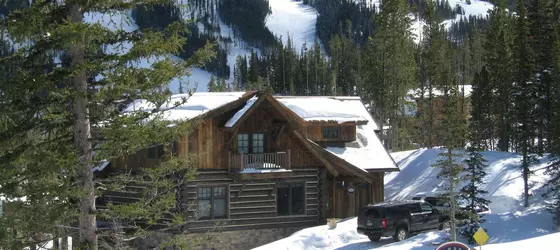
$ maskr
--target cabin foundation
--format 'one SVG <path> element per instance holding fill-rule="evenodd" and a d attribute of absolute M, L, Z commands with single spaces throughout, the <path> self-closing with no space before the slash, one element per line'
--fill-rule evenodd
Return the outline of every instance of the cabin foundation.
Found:
<path fill-rule="evenodd" d="M 290 228 L 277 228 L 263 229 L 241 230 L 220 232 L 198 233 L 190 233 L 185 235 L 185 242 L 189 245 L 189 249 L 198 250 L 208 250 L 212 249 L 221 250 L 243 250 L 255 248 L 287 237 L 296 232 L 304 228 L 305 227 L 292 227 Z M 170 234 L 159 233 L 157 234 L 153 234 L 149 237 L 144 239 L 139 239 L 132 243 L 135 249 L 145 250 L 152 249 L 160 244 L 169 238 Z"/>

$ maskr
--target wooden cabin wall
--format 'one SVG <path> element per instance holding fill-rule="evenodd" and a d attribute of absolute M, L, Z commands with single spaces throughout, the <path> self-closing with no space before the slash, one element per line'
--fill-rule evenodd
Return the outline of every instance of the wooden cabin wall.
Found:
<path fill-rule="evenodd" d="M 150 159 L 147 157 L 148 153 L 148 149 L 141 149 L 134 154 L 130 155 L 117 159 L 111 159 L 111 168 L 122 169 L 134 170 L 142 168 L 147 168 L 154 167 L 160 164 L 162 160 L 156 159 Z"/>
<path fill-rule="evenodd" d="M 328 185 L 329 199 L 329 205 L 327 208 L 327 216 L 331 218 L 343 218 L 357 216 L 360 209 L 361 208 L 369 204 L 381 202 L 384 200 L 383 193 L 384 195 L 383 173 L 371 173 L 375 181 L 374 183 L 366 183 L 354 181 L 344 181 L 344 185 L 341 185 L 340 181 L 335 178 L 329 178 L 327 185 Z M 355 186 L 355 193 L 348 193 L 348 188 L 349 184 Z"/>
<path fill-rule="evenodd" d="M 309 139 L 313 141 L 320 142 L 322 141 L 326 142 L 330 141 L 347 142 L 356 141 L 356 124 L 350 125 L 311 125 L 306 128 L 306 134 Z M 322 129 L 325 127 L 335 127 L 339 128 L 339 138 L 323 138 Z"/>
<path fill-rule="evenodd" d="M 255 180 L 243 182 L 238 182 L 228 177 L 227 170 L 205 170 L 198 173 L 196 179 L 184 185 L 181 191 L 181 200 L 185 215 L 190 220 L 186 227 L 191 232 L 204 232 L 211 229 L 228 230 L 236 230 L 287 227 L 310 227 L 325 223 L 324 211 L 322 211 L 322 201 L 327 195 L 321 192 L 321 184 L 326 182 L 319 176 L 326 176 L 321 168 L 294 168 L 295 176 L 288 179 L 274 180 Z M 196 220 L 195 215 L 197 196 L 197 187 L 206 186 L 226 186 L 229 194 L 228 219 L 206 220 Z M 277 216 L 276 191 L 276 185 L 278 181 L 293 182 L 305 182 L 306 198 L 306 211 L 304 215 Z"/>

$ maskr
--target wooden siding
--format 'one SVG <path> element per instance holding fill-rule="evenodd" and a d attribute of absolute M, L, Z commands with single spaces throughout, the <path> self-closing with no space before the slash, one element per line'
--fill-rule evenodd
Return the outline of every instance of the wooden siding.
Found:
<path fill-rule="evenodd" d="M 277 216 L 276 191 L 278 180 L 256 180 L 244 182 L 237 182 L 228 177 L 227 170 L 200 171 L 197 175 L 196 179 L 184 185 L 180 195 L 183 208 L 187 208 L 184 213 L 189 220 L 187 228 L 190 232 L 197 231 L 203 231 L 217 227 L 224 230 L 238 230 L 252 228 L 277 227 L 288 227 L 315 226 L 325 221 L 320 205 L 327 196 L 320 193 L 320 184 L 326 181 L 321 178 L 323 169 L 317 168 L 293 168 L 294 176 L 288 180 L 281 180 L 281 182 L 305 182 L 306 204 L 305 214 L 289 216 Z M 229 206 L 227 211 L 228 219 L 204 220 L 196 220 L 195 214 L 197 199 L 197 187 L 208 186 L 227 186 L 229 191 Z"/>
<path fill-rule="evenodd" d="M 381 202 L 384 200 L 383 193 L 384 184 L 383 183 L 383 173 L 372 173 L 375 183 L 369 183 L 361 181 L 344 180 L 344 186 L 341 186 L 340 180 L 336 180 L 336 178 L 330 178 L 328 181 L 327 188 L 330 195 L 329 198 L 329 205 L 327 208 L 327 216 L 334 218 L 344 218 L 358 215 L 359 209 L 371 203 Z M 355 187 L 355 192 L 350 194 L 347 187 L 351 185 Z"/>
<path fill-rule="evenodd" d="M 323 126 L 313 125 L 308 126 L 305 133 L 308 138 L 313 141 L 320 142 L 331 142 L 335 141 L 346 142 L 356 141 L 356 124 L 351 125 L 327 125 Z M 323 138 L 322 130 L 326 127 L 331 127 L 339 129 L 339 138 Z"/>

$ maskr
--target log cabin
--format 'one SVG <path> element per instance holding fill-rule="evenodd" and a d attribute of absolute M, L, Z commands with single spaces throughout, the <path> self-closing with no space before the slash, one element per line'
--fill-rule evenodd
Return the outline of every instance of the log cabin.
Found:
<path fill-rule="evenodd" d="M 191 219 L 186 228 L 190 233 L 203 232 L 212 228 L 219 222 L 223 231 L 248 230 L 271 228 L 302 228 L 325 224 L 327 218 L 344 218 L 356 215 L 361 207 L 371 203 L 384 201 L 384 173 L 399 170 L 391 156 L 384 148 L 376 133 L 380 130 L 359 97 L 325 96 L 278 96 L 257 92 L 201 92 L 193 94 L 183 105 L 168 111 L 170 119 L 200 119 L 194 132 L 181 137 L 175 150 L 180 158 L 192 153 L 196 155 L 197 174 L 195 179 L 187 183 L 181 188 L 178 201 L 184 206 L 186 215 Z M 156 167 L 162 160 L 162 147 L 155 146 L 126 157 L 103 162 L 96 170 L 102 172 Z M 130 104 L 126 110 L 140 110 L 147 103 L 141 101 Z M 105 201 L 119 202 L 119 194 L 111 194 Z M 174 94 L 170 99 L 183 97 Z M 196 204 L 193 209 L 189 204 Z"/>

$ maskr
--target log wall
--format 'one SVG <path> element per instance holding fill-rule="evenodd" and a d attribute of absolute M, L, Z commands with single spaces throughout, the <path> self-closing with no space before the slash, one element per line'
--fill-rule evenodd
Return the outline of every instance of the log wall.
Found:
<path fill-rule="evenodd" d="M 293 168 L 295 175 L 289 179 L 279 180 L 255 180 L 243 182 L 238 182 L 228 177 L 228 173 L 222 170 L 200 171 L 197 175 L 197 179 L 185 185 L 181 191 L 181 200 L 183 208 L 190 208 L 185 211 L 185 216 L 191 220 L 186 227 L 190 232 L 206 231 L 218 227 L 222 230 L 242 230 L 262 228 L 297 227 L 309 227 L 324 223 L 326 219 L 322 216 L 326 213 L 321 205 L 327 194 L 320 192 L 320 186 L 327 182 L 319 177 L 324 175 L 324 168 L 308 168 Z M 226 186 L 229 194 L 228 219 L 196 220 L 197 187 L 209 185 L 214 186 Z M 277 216 L 276 192 L 277 182 L 305 182 L 306 200 L 306 214 L 287 216 Z"/>

